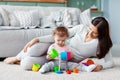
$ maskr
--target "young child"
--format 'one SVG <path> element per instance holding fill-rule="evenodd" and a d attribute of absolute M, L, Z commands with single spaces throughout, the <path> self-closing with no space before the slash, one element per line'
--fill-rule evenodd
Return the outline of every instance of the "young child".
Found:
<path fill-rule="evenodd" d="M 67 28 L 63 27 L 58 27 L 53 31 L 53 35 L 55 42 L 56 43 L 54 43 L 49 47 L 46 58 L 49 60 L 51 60 L 50 62 L 46 63 L 40 68 L 39 72 L 41 73 L 50 72 L 48 71 L 53 71 L 54 66 L 58 66 L 59 64 L 59 58 L 58 57 L 52 60 L 52 58 L 51 58 L 49 54 L 53 48 L 57 50 L 58 52 L 59 53 L 63 51 L 70 52 L 71 52 L 71 58 L 75 55 L 72 55 L 72 51 L 70 49 L 65 43 L 67 38 L 68 38 L 69 34 Z M 89 67 L 82 65 L 84 64 L 78 63 L 80 64 L 73 62 L 67 62 L 67 66 L 66 64 L 66 61 L 61 61 L 61 67 L 59 67 L 63 70 L 65 70 L 68 65 L 69 69 L 71 70 L 77 67 L 79 70 L 84 71 L 90 72 L 95 68 L 95 65 L 94 65 L 90 67 L 89 65 Z M 91 69 L 92 67 L 92 70 Z"/>

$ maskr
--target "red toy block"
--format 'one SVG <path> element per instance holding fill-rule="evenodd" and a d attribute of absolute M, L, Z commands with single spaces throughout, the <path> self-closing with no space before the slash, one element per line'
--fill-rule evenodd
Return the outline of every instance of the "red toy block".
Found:
<path fill-rule="evenodd" d="M 67 75 L 68 74 L 71 74 L 71 70 L 66 70 Z"/>

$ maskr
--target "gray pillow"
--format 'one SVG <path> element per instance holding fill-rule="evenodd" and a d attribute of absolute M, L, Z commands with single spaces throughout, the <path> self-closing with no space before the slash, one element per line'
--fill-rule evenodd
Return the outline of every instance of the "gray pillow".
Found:
<path fill-rule="evenodd" d="M 0 26 L 4 25 L 3 24 L 3 19 L 1 13 L 0 15 Z"/>

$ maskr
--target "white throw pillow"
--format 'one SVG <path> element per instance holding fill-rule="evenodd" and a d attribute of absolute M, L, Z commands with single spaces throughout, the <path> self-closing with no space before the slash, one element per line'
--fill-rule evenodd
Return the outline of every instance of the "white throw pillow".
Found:
<path fill-rule="evenodd" d="M 3 19 L 1 13 L 0 15 L 0 26 L 4 25 L 3 24 Z"/>
<path fill-rule="evenodd" d="M 66 9 L 65 9 L 63 17 L 63 25 L 66 27 L 71 27 L 72 23 L 71 16 L 68 10 Z"/>
<path fill-rule="evenodd" d="M 57 27 L 58 26 L 62 26 L 64 24 L 63 21 L 64 10 L 63 12 L 64 8 L 63 10 L 52 12 L 51 11 L 51 15 Z"/>
<path fill-rule="evenodd" d="M 59 11 L 51 12 L 51 16 L 53 16 L 53 20 L 57 22 L 59 22 L 63 20 L 63 10 L 61 10 Z"/>
<path fill-rule="evenodd" d="M 70 16 L 71 14 L 72 24 L 73 26 L 76 25 L 80 24 L 79 19 L 79 17 L 77 17 L 81 14 L 78 14 L 82 12 L 78 9 L 76 8 L 73 9 L 69 10 Z"/>
<path fill-rule="evenodd" d="M 1 7 L 0 8 L 0 13 L 3 19 L 3 25 L 5 26 L 9 26 L 9 20 L 7 12 Z"/>
<path fill-rule="evenodd" d="M 53 19 L 53 16 L 51 15 L 47 16 L 46 16 L 41 19 L 41 28 L 55 28 L 56 27 L 55 23 Z"/>
<path fill-rule="evenodd" d="M 14 11 L 14 15 L 16 16 L 20 23 L 20 26 L 23 27 L 35 26 L 39 26 L 40 22 L 40 17 L 38 11 L 39 10 L 32 10 L 30 11 Z"/>
<path fill-rule="evenodd" d="M 10 26 L 19 27 L 20 27 L 20 23 L 16 16 L 12 13 L 11 12 L 9 16 L 10 22 Z"/>
<path fill-rule="evenodd" d="M 90 9 L 88 9 L 84 11 L 80 14 L 80 24 L 82 24 L 86 26 L 88 26 L 92 23 L 91 22 Z"/>
<path fill-rule="evenodd" d="M 56 25 L 59 26 L 61 26 L 70 27 L 72 23 L 71 16 L 68 10 L 69 9 L 65 9 L 61 11 L 59 11 L 52 13 L 53 17 L 53 21 L 54 20 Z"/>

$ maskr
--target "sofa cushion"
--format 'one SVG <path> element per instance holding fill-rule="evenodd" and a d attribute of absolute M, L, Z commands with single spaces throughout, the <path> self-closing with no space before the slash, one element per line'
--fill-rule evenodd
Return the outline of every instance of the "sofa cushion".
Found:
<path fill-rule="evenodd" d="M 3 19 L 3 25 L 8 26 L 9 26 L 9 19 L 7 14 L 5 10 L 1 7 L 0 8 L 0 13 Z"/>
<path fill-rule="evenodd" d="M 1 44 L 0 49 L 0 57 L 1 57 L 16 56 L 23 48 L 27 42 L 31 40 L 36 37 L 44 36 L 45 35 L 52 34 L 53 29 L 43 29 L 38 28 L 34 29 L 28 29 L 24 30 L 26 29 L 16 30 L 4 30 L 0 31 L 0 38 L 1 36 L 0 42 L 0 46 Z M 18 28 L 20 27 L 15 27 Z"/>
<path fill-rule="evenodd" d="M 40 17 L 38 13 L 38 10 L 33 10 L 29 11 L 15 11 L 13 12 L 14 14 L 17 18 L 20 23 L 20 26 L 24 27 L 33 26 L 39 26 L 40 22 Z"/>

